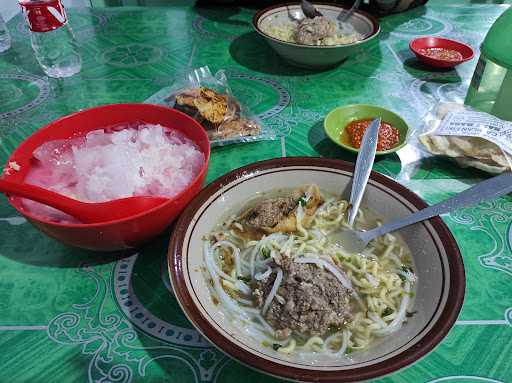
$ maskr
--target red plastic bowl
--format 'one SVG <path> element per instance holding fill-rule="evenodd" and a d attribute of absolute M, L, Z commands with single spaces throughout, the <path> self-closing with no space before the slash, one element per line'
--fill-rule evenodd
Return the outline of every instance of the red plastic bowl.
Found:
<path fill-rule="evenodd" d="M 181 112 L 162 106 L 147 104 L 117 104 L 97 107 L 81 111 L 59 119 L 40 129 L 25 140 L 13 153 L 7 162 L 14 161 L 21 166 L 20 171 L 3 176 L 12 182 L 22 182 L 31 166 L 33 151 L 43 143 L 51 140 L 82 136 L 90 131 L 118 124 L 139 121 L 156 124 L 179 130 L 196 143 L 204 154 L 206 161 L 199 174 L 187 188 L 167 202 L 148 211 L 127 218 L 94 224 L 76 224 L 58 223 L 46 220 L 27 211 L 18 197 L 8 197 L 12 206 L 36 227 L 49 236 L 65 244 L 98 251 L 111 251 L 132 248 L 156 236 L 166 229 L 202 187 L 207 171 L 210 154 L 210 145 L 206 132 L 198 122 Z"/>
<path fill-rule="evenodd" d="M 430 66 L 440 68 L 448 68 L 453 67 L 461 63 L 472 59 L 474 55 L 473 49 L 469 46 L 463 43 L 453 40 L 436 37 L 423 37 L 414 39 L 410 42 L 409 47 L 420 61 Z M 457 61 L 453 61 L 431 58 L 421 53 L 420 50 L 426 48 L 443 48 L 457 51 L 462 55 L 462 59 Z"/>

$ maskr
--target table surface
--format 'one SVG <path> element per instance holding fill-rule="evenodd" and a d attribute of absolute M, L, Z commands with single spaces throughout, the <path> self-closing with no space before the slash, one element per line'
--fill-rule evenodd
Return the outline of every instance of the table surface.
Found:
<path fill-rule="evenodd" d="M 353 103 L 374 103 L 399 112 L 415 129 L 421 125 L 421 116 L 440 99 L 463 99 L 477 58 L 453 70 L 432 72 L 419 65 L 408 50 L 408 40 L 419 35 L 444 35 L 465 41 L 476 49 L 491 24 L 509 5 L 433 0 L 428 6 L 381 19 L 382 32 L 379 40 L 335 69 L 319 72 L 295 69 L 282 62 L 252 29 L 250 21 L 255 10 L 243 8 L 202 8 L 185 1 L 161 7 L 68 8 L 69 19 L 80 44 L 84 67 L 78 75 L 64 80 L 47 79 L 35 61 L 24 24 L 19 14 L 7 23 L 13 35 L 12 49 L 0 56 L 0 160 L 3 164 L 14 148 L 33 131 L 60 116 L 95 105 L 124 102 L 142 102 L 191 68 L 208 65 L 214 70 L 225 69 L 235 93 L 271 126 L 291 133 L 279 140 L 215 148 L 212 153 L 208 182 L 236 167 L 256 161 L 281 156 L 319 156 L 355 160 L 352 156 L 329 141 L 321 128 L 324 115 L 335 106 Z M 216 350 L 194 330 L 182 313 L 169 287 L 165 261 L 169 232 L 123 258 L 69 248 L 44 236 L 17 214 L 4 197 L 0 199 L 0 382 L 151 382 L 170 381 L 265 382 L 277 380 L 248 369 Z M 410 367 L 376 382 L 512 382 L 510 356 L 512 352 L 512 198 L 507 197 L 443 216 L 461 248 L 467 275 L 466 299 L 459 320 L 444 341 L 429 355 Z M 460 169 L 441 159 L 424 160 L 405 175 L 400 164 L 408 159 L 407 153 L 379 159 L 374 168 L 411 188 L 429 203 L 437 202 L 471 185 L 486 175 L 479 171 Z"/>

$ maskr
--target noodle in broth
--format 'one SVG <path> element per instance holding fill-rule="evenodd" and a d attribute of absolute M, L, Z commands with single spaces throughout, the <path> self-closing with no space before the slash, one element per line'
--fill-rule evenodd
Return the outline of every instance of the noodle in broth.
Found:
<path fill-rule="evenodd" d="M 314 184 L 283 195 L 288 197 L 263 201 L 259 208 L 249 208 L 219 224 L 204 241 L 204 259 L 214 301 L 222 306 L 233 317 L 242 320 L 250 334 L 265 346 L 271 347 L 279 353 L 292 354 L 300 351 L 326 353 L 340 357 L 356 351 L 366 350 L 378 339 L 398 331 L 411 314 L 407 311 L 412 305 L 413 289 L 417 282 L 408 248 L 397 236 L 389 234 L 373 240 L 361 254 L 350 254 L 329 239 L 329 234 L 347 225 L 346 221 L 348 202 L 322 192 Z M 317 314 L 295 308 L 303 304 L 300 297 L 283 296 L 282 292 L 293 294 L 290 289 L 294 282 L 290 278 L 291 270 L 322 276 L 326 285 L 314 285 L 318 282 L 297 281 L 297 288 L 309 282 L 308 289 L 316 287 L 319 296 L 309 298 L 313 305 L 320 295 L 329 293 L 324 303 L 336 297 L 339 306 L 321 307 L 318 321 L 306 323 L 299 320 Z M 360 208 L 354 227 L 364 230 L 376 226 L 368 211 Z M 256 227 L 250 223 L 256 219 L 275 225 Z M 265 204 L 274 216 L 258 216 Z M 326 329 L 325 324 L 332 319 L 336 322 Z M 280 318 L 288 318 L 289 323 L 279 323 Z M 300 281 L 300 273 L 294 277 Z M 283 211 L 278 212 L 276 205 Z"/>

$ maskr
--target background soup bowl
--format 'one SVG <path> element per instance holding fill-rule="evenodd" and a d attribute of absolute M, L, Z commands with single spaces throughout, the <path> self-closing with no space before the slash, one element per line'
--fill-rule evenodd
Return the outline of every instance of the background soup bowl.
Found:
<path fill-rule="evenodd" d="M 359 381 L 379 377 L 409 365 L 428 353 L 443 339 L 455 322 L 463 302 L 465 286 L 465 277 L 462 259 L 455 241 L 444 223 L 438 218 L 403 229 L 400 233 L 412 252 L 418 277 L 414 309 L 417 313 L 396 333 L 373 346 L 368 351 L 351 354 L 352 361 L 311 354 L 301 357 L 284 355 L 260 344 L 238 325 L 233 324 L 223 307 L 215 304 L 212 300 L 204 273 L 202 249 L 202 240 L 222 218 L 239 211 L 249 198 L 254 197 L 256 193 L 266 192 L 279 188 L 297 187 L 306 184 L 315 183 L 328 192 L 338 193 L 350 185 L 354 165 L 341 161 L 316 158 L 287 158 L 260 162 L 233 171 L 213 182 L 194 199 L 181 216 L 173 233 L 168 254 L 169 274 L 176 297 L 187 316 L 197 329 L 222 351 L 245 364 L 263 372 L 279 377 L 302 381 L 339 382 Z M 372 172 L 362 206 L 371 209 L 386 221 L 405 216 L 426 206 L 422 200 L 409 190 L 383 175 Z"/>
<path fill-rule="evenodd" d="M 150 210 L 127 218 L 94 224 L 74 224 L 54 222 L 33 214 L 25 208 L 20 198 L 10 196 L 9 201 L 13 207 L 38 229 L 49 236 L 65 244 L 98 251 L 112 251 L 134 247 L 156 236 L 166 229 L 189 202 L 200 190 L 207 172 L 210 151 L 210 147 L 207 135 L 202 126 L 190 117 L 173 109 L 157 105 L 143 104 L 117 104 L 97 107 L 81 111 L 59 119 L 38 130 L 21 143 L 7 162 L 15 162 L 21 167 L 20 171 L 4 175 L 5 179 L 15 182 L 23 182 L 34 160 L 32 154 L 35 149 L 47 141 L 82 136 L 91 131 L 119 124 L 138 122 L 157 124 L 179 130 L 196 143 L 205 156 L 205 164 L 195 179 L 180 193 L 166 202 Z"/>
<path fill-rule="evenodd" d="M 364 38 L 353 43 L 325 46 L 317 46 L 300 44 L 288 42 L 272 37 L 265 32 L 266 27 L 272 24 L 278 24 L 289 20 L 289 13 L 296 17 L 304 17 L 299 4 L 282 4 L 269 7 L 257 13 L 253 19 L 253 25 L 255 29 L 280 56 L 291 64 L 296 66 L 314 69 L 319 69 L 332 67 L 338 64 L 361 49 L 376 37 L 380 33 L 380 28 L 377 20 L 372 16 L 362 11 L 356 11 L 347 22 L 353 26 L 355 31 L 360 33 Z M 333 4 L 324 4 L 314 3 L 315 7 L 325 16 L 335 20 L 344 7 Z"/>

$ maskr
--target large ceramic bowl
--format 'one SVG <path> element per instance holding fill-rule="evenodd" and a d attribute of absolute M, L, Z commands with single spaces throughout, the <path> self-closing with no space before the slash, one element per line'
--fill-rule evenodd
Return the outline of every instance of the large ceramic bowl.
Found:
<path fill-rule="evenodd" d="M 207 170 L 210 151 L 209 141 L 206 133 L 199 123 L 183 113 L 163 106 L 144 104 L 118 104 L 97 107 L 81 111 L 59 119 L 40 129 L 30 136 L 13 152 L 7 163 L 15 162 L 20 166 L 20 170 L 3 176 L 9 181 L 22 182 L 30 169 L 33 159 L 33 151 L 47 141 L 82 136 L 91 131 L 115 125 L 139 122 L 158 124 L 181 131 L 189 138 L 197 144 L 205 156 L 205 164 L 196 178 L 179 194 L 153 209 L 126 218 L 93 224 L 76 224 L 55 222 L 32 213 L 25 208 L 21 199 L 13 196 L 8 199 L 11 205 L 30 222 L 45 234 L 65 244 L 93 250 L 110 251 L 134 247 L 158 235 L 172 222 L 188 203 L 201 189 Z"/>
<path fill-rule="evenodd" d="M 383 376 L 413 363 L 433 349 L 446 335 L 455 322 L 463 302 L 465 286 L 465 277 L 462 259 L 455 241 L 443 221 L 439 217 L 402 229 L 400 233 L 412 252 L 418 278 L 414 309 L 417 313 L 396 333 L 364 352 L 351 354 L 352 361 L 329 358 L 286 356 L 262 345 L 239 327 L 235 326 L 223 308 L 212 300 L 203 272 L 202 239 L 224 217 L 237 211 L 256 193 L 270 191 L 277 188 L 289 188 L 315 183 L 328 192 L 339 193 L 350 184 L 354 165 L 342 161 L 316 158 L 287 158 L 266 161 L 250 165 L 233 171 L 215 181 L 202 191 L 185 210 L 177 223 L 170 245 L 168 257 L 170 278 L 177 299 L 189 319 L 200 332 L 221 350 L 245 364 L 263 372 L 279 377 L 301 381 L 332 382 L 344 382 L 365 380 Z M 368 207 L 387 221 L 403 217 L 427 206 L 417 195 L 389 178 L 372 172 L 362 206 Z"/>
<path fill-rule="evenodd" d="M 327 68 L 332 67 L 340 63 L 366 45 L 378 35 L 380 28 L 377 20 L 372 16 L 362 11 L 356 11 L 348 21 L 353 27 L 355 31 L 359 33 L 364 37 L 362 40 L 349 44 L 326 46 L 317 46 L 292 43 L 277 39 L 268 35 L 265 31 L 270 24 L 279 25 L 290 20 L 290 15 L 295 18 L 302 18 L 304 17 L 299 4 L 285 4 L 283 5 L 274 5 L 258 12 L 253 19 L 253 25 L 255 29 L 280 56 L 290 63 L 296 66 L 315 69 Z M 315 3 L 315 7 L 325 16 L 335 20 L 339 14 L 343 7 L 335 4 L 321 4 Z"/>

